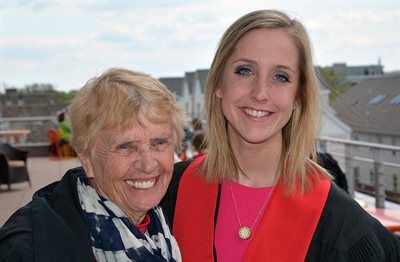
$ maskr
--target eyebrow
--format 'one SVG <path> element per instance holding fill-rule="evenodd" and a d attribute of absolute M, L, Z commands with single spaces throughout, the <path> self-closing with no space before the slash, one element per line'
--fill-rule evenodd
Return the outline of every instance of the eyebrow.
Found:
<path fill-rule="evenodd" d="M 169 132 L 167 133 L 161 133 L 157 135 L 154 136 L 156 137 L 152 139 L 154 139 L 161 138 L 159 137 L 164 138 L 169 138 L 173 137 L 173 132 Z"/>
<path fill-rule="evenodd" d="M 296 72 L 288 66 L 282 65 L 276 65 L 274 66 L 280 69 L 285 69 L 290 71 L 294 74 L 296 74 Z"/>
<path fill-rule="evenodd" d="M 294 75 L 295 74 L 297 73 L 290 67 L 286 65 L 274 64 L 274 67 L 279 69 L 283 69 L 291 71 Z M 234 60 L 233 63 L 242 62 L 246 62 L 250 64 L 257 64 L 257 62 L 253 60 L 244 58 L 241 58 Z"/>

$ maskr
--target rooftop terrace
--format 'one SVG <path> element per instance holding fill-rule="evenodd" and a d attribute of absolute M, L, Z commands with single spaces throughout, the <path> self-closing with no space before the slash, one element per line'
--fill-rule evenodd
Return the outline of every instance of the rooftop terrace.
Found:
<path fill-rule="evenodd" d="M 7 189 L 7 185 L 1 185 L 0 198 L 0 226 L 2 226 L 11 215 L 19 208 L 27 204 L 32 198 L 33 193 L 44 186 L 61 179 L 65 172 L 69 169 L 80 165 L 77 158 L 71 158 L 59 160 L 55 158 L 45 157 L 29 157 L 27 163 L 32 186 L 30 189 L 27 182 L 12 184 L 10 192 Z"/>
<path fill-rule="evenodd" d="M 39 189 L 55 181 L 60 180 L 68 169 L 79 166 L 80 164 L 77 158 L 58 159 L 47 157 L 28 157 L 28 168 L 32 185 L 31 189 L 27 182 L 12 184 L 10 192 L 7 189 L 7 185 L 1 185 L 0 196 L 0 226 L 2 226 L 11 215 L 19 208 L 27 204 L 31 199 L 33 194 Z M 395 213 L 392 212 L 391 219 L 398 224 L 400 220 L 400 205 L 396 203 L 385 201 L 385 209 L 394 210 Z M 355 197 L 368 207 L 375 207 L 375 198 L 371 196 L 366 195 L 359 192 L 355 192 Z"/>

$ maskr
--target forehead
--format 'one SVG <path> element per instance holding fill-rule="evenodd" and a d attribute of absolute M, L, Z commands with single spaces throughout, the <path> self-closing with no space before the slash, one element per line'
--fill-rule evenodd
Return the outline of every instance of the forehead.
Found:
<path fill-rule="evenodd" d="M 264 28 L 260 29 L 254 29 L 249 31 L 242 37 L 238 40 L 232 53 L 230 59 L 235 59 L 246 58 L 261 62 L 266 61 L 276 63 L 280 63 L 285 62 L 294 65 L 298 65 L 298 49 L 291 35 L 285 29 L 269 29 Z"/>
<path fill-rule="evenodd" d="M 121 128 L 117 127 L 103 132 L 103 136 L 111 138 L 111 137 L 117 140 L 127 138 L 140 140 L 138 139 L 172 136 L 172 119 L 167 115 L 161 119 L 151 120 L 143 115 L 144 114 L 139 114 L 139 116 L 130 120 L 132 122 L 125 128 Z"/>

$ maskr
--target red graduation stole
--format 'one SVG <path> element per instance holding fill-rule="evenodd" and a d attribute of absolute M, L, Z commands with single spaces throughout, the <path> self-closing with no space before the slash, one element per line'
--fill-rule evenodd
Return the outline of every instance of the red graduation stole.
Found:
<path fill-rule="evenodd" d="M 304 261 L 312 238 L 327 198 L 330 187 L 330 179 L 315 179 L 313 189 L 303 196 L 285 195 L 281 180 L 278 183 L 268 206 L 253 236 L 247 241 L 251 241 L 244 257 L 244 261 L 291 261 Z M 182 255 L 183 261 L 215 261 L 213 250 L 215 226 L 214 217 L 216 209 L 218 192 L 218 183 L 207 184 L 204 180 L 204 174 L 196 175 L 195 168 L 205 159 L 201 157 L 189 165 L 182 176 L 179 186 L 174 218 L 173 233 L 179 245 Z"/>

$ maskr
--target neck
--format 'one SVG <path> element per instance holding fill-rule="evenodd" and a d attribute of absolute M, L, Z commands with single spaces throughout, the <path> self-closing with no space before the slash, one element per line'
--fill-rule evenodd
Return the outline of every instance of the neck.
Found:
<path fill-rule="evenodd" d="M 238 183 L 253 187 L 262 187 L 274 185 L 276 182 L 280 157 L 282 145 L 282 136 L 279 132 L 279 134 L 268 140 L 261 143 L 250 143 L 242 139 L 233 139 L 231 145 L 239 166 L 240 166 Z"/>
<path fill-rule="evenodd" d="M 122 209 L 131 222 L 132 223 L 135 225 L 137 225 L 143 222 L 144 218 L 145 218 L 147 213 L 145 213 L 139 212 L 141 213 L 135 212 L 129 212 L 128 210 Z"/>

